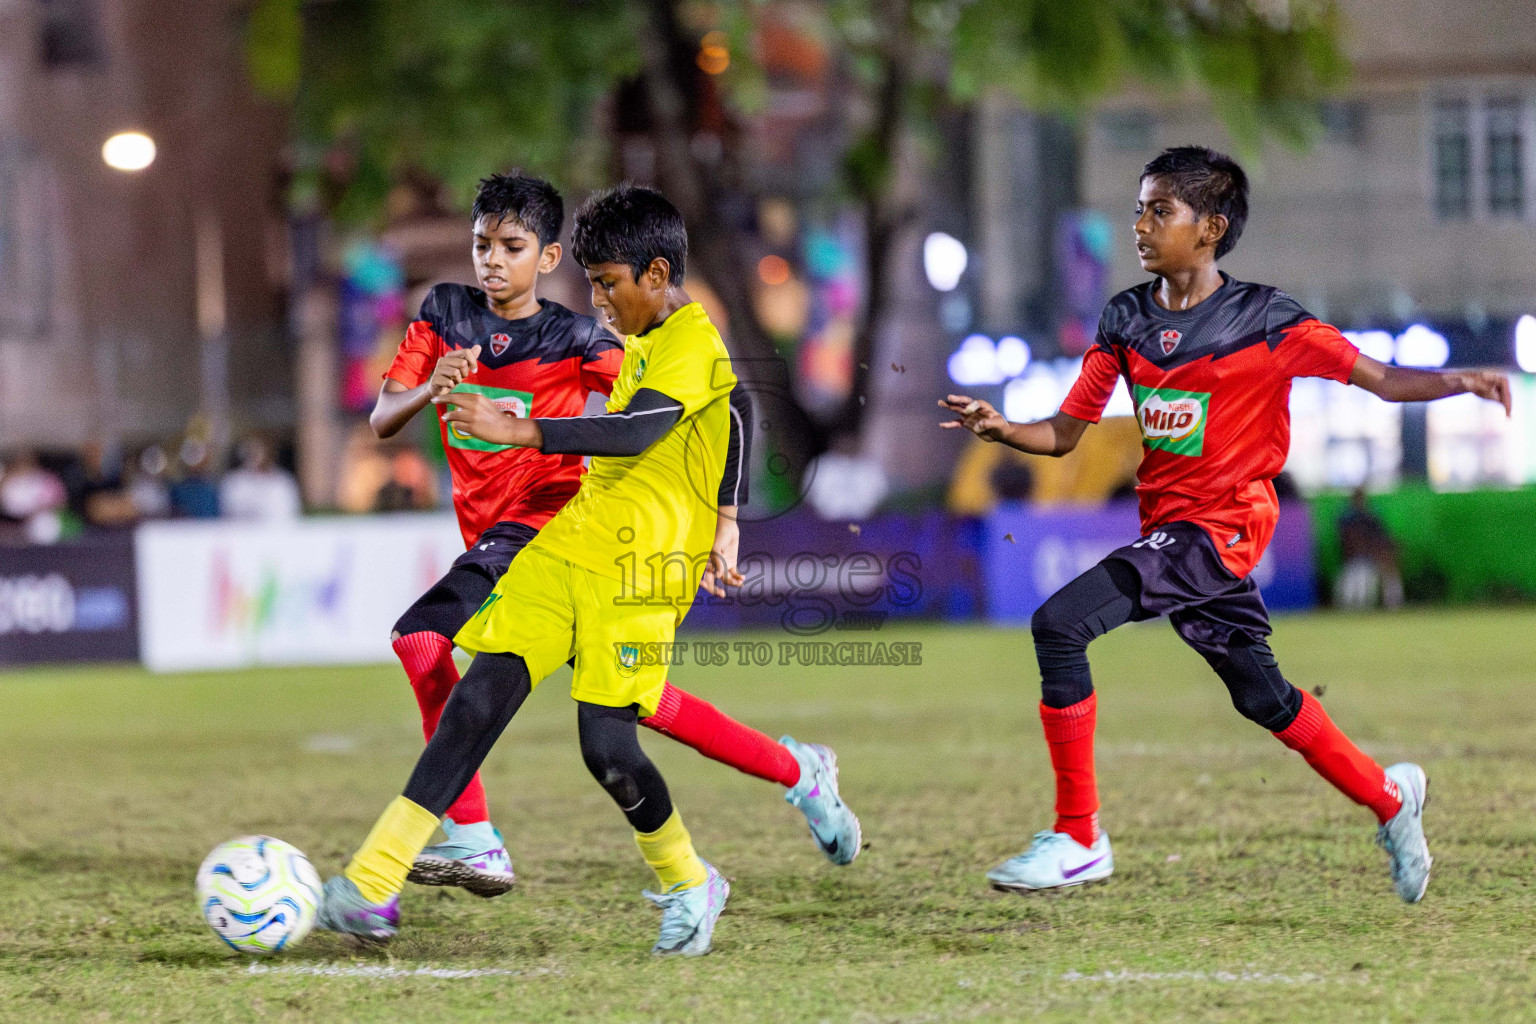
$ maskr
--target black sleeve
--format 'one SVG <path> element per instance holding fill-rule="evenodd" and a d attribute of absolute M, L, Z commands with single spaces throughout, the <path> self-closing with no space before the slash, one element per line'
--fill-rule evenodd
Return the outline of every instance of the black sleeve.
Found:
<path fill-rule="evenodd" d="M 653 389 L 641 388 L 635 394 L 624 411 L 593 416 L 536 418 L 543 437 L 543 452 L 551 454 L 569 454 L 614 457 L 627 457 L 641 454 L 680 420 L 684 407 L 683 403 Z"/>
<path fill-rule="evenodd" d="M 729 397 L 730 431 L 726 460 L 717 503 L 720 506 L 740 506 L 749 502 L 748 480 L 750 473 L 750 443 L 753 426 L 753 409 L 748 392 L 738 383 L 733 389 Z"/>
<path fill-rule="evenodd" d="M 1266 309 L 1266 334 L 1271 337 L 1300 323 L 1315 317 L 1290 295 L 1279 289 L 1274 289 L 1269 297 Z"/>

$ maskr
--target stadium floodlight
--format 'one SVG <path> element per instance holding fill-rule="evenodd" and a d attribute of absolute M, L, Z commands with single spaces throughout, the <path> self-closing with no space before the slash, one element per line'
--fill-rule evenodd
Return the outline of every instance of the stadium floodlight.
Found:
<path fill-rule="evenodd" d="M 996 365 L 1001 375 L 1008 378 L 1017 377 L 1028 367 L 1031 357 L 1031 351 L 1027 342 L 1016 336 L 1006 336 L 998 340 L 996 347 Z"/>
<path fill-rule="evenodd" d="M 1007 385 L 1004 395 L 1004 414 L 1007 419 L 1016 422 L 1030 422 L 1048 418 L 1055 414 L 1066 394 L 1057 375 L 1047 364 L 1035 364 L 1027 374 L 1012 381 Z"/>
<path fill-rule="evenodd" d="M 1395 349 L 1397 364 L 1407 367 L 1430 369 L 1443 367 L 1449 359 L 1449 344 L 1444 336 L 1422 324 L 1413 324 L 1397 337 Z"/>
<path fill-rule="evenodd" d="M 1395 340 L 1389 332 L 1381 330 L 1369 330 L 1365 331 L 1343 331 L 1344 336 L 1365 355 L 1382 363 L 1392 363 L 1395 352 Z"/>
<path fill-rule="evenodd" d="M 1514 334 L 1515 358 L 1520 369 L 1527 373 L 1536 373 L 1536 316 L 1527 314 L 1520 317 L 1516 322 Z"/>
<path fill-rule="evenodd" d="M 926 276 L 933 289 L 942 292 L 948 292 L 955 289 L 968 264 L 968 254 L 965 244 L 945 232 L 933 232 L 925 238 L 923 248 L 923 263 Z"/>
<path fill-rule="evenodd" d="M 152 138 L 146 134 L 138 131 L 126 131 L 115 134 L 106 140 L 102 147 L 102 158 L 109 167 L 124 172 L 135 172 L 147 168 L 156 158 L 156 145 Z"/>
<path fill-rule="evenodd" d="M 949 375 L 956 384 L 966 386 L 1001 384 L 1003 377 L 999 370 L 996 350 L 992 340 L 984 335 L 974 334 L 964 339 L 961 344 L 948 360 Z"/>

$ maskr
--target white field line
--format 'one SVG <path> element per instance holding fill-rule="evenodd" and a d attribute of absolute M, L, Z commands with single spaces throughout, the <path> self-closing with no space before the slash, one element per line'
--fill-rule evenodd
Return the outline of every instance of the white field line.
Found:
<path fill-rule="evenodd" d="M 244 973 L 251 975 L 279 974 L 336 977 L 360 977 L 378 979 L 413 978 L 422 977 L 444 979 L 468 979 L 486 977 L 528 977 L 558 973 L 548 968 L 525 970 L 494 968 L 472 968 L 462 969 L 431 967 L 408 968 L 373 965 L 279 965 L 251 964 Z"/>
<path fill-rule="evenodd" d="M 1320 975 L 1309 973 L 1293 975 L 1256 971 L 1193 971 L 1147 972 L 1123 970 L 1109 970 L 1088 974 L 1072 970 L 1061 975 L 1061 980 L 1071 982 L 1101 982 L 1114 983 L 1137 982 L 1190 981 L 1224 983 L 1296 985 L 1307 984 L 1321 984 L 1329 980 Z"/>

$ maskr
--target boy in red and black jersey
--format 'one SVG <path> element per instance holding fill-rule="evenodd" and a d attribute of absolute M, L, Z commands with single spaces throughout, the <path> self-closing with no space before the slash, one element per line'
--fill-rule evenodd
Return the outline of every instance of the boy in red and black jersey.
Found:
<path fill-rule="evenodd" d="M 482 181 L 473 209 L 473 260 L 480 288 L 444 283 L 431 289 L 385 377 L 370 423 L 381 438 L 394 435 L 434 398 L 453 392 L 483 395 L 509 414 L 523 418 L 578 417 L 591 393 L 610 394 L 624 354 L 623 344 L 594 319 L 536 296 L 537 276 L 553 270 L 563 254 L 558 239 L 564 204 L 550 183 L 520 174 L 495 175 Z M 415 692 L 429 741 L 459 676 L 452 656 L 453 638 L 485 601 L 517 554 L 576 493 L 584 470 L 583 457 L 484 442 L 451 426 L 438 417 L 452 479 L 453 504 L 467 548 L 444 577 L 407 610 L 396 624 L 391 640 Z M 807 814 L 816 771 L 796 751 L 820 751 L 815 745 L 781 743 L 730 718 L 708 703 L 667 683 L 656 714 L 639 721 L 733 768 L 787 786 L 786 799 Z M 423 850 L 409 878 L 423 884 L 457 885 L 484 897 L 498 895 L 513 887 L 513 871 L 499 833 L 490 825 L 485 793 L 478 772 L 442 819 L 447 842 Z M 747 501 L 745 465 L 752 412 L 744 391 L 731 394 L 731 428 L 714 551 L 718 557 L 705 574 L 704 587 L 723 597 L 725 582 L 737 584 L 737 507 Z M 819 846 L 836 863 L 850 862 L 858 850 L 830 849 L 812 830 Z"/>
<path fill-rule="evenodd" d="M 1111 299 L 1077 381 L 1055 417 L 1028 424 L 1009 423 L 987 403 L 952 394 L 939 403 L 961 418 L 941 425 L 1037 454 L 1064 456 L 1100 417 L 1119 378 L 1130 388 L 1145 449 L 1137 486 L 1143 535 L 1067 585 L 1038 609 L 1031 623 L 1044 691 L 1040 711 L 1057 781 L 1057 822 L 1023 853 L 988 872 L 994 887 L 1021 892 L 1107 879 L 1114 867 L 1108 837 L 1099 830 L 1092 748 L 1096 703 L 1085 649 L 1093 639 L 1126 622 L 1166 615 L 1183 640 L 1202 655 L 1226 684 L 1238 712 L 1269 730 L 1345 794 L 1375 812 L 1397 894 L 1415 903 L 1426 889 L 1431 861 L 1420 821 L 1428 781 L 1421 767 L 1406 762 L 1383 769 L 1341 733 L 1312 695 L 1286 682 L 1268 645 L 1268 614 L 1250 574 L 1272 537 L 1279 511 L 1272 480 L 1283 468 L 1289 448 L 1289 383 L 1295 377 L 1321 377 L 1361 387 L 1389 401 L 1426 401 L 1468 392 L 1511 406 L 1507 378 L 1495 372 L 1410 370 L 1381 364 L 1361 354 L 1338 330 L 1320 322 L 1279 289 L 1236 281 L 1215 266 L 1237 242 L 1247 216 L 1247 179 L 1237 163 L 1205 148 L 1183 147 L 1166 151 L 1144 167 L 1134 228 L 1141 266 L 1158 276 Z"/>

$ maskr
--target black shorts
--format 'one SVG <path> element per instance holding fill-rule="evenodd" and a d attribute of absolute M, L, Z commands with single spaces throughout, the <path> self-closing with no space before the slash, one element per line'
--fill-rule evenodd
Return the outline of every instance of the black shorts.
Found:
<path fill-rule="evenodd" d="M 525 524 L 512 522 L 499 522 L 488 529 L 460 556 L 452 563 L 454 568 L 469 566 L 479 568 L 490 576 L 493 584 L 505 573 L 512 560 L 537 534 L 537 530 Z"/>
<path fill-rule="evenodd" d="M 1226 657 L 1230 635 L 1237 630 L 1260 642 L 1271 634 L 1269 617 L 1258 588 L 1250 576 L 1239 579 L 1226 568 L 1206 530 L 1188 522 L 1174 522 L 1155 529 L 1146 536 L 1107 555 L 1104 561 L 1118 561 L 1129 565 L 1139 577 L 1137 621 L 1165 615 L 1184 641 L 1213 663 Z"/>
<path fill-rule="evenodd" d="M 522 523 L 500 522 L 485 531 L 452 565 L 449 571 L 406 611 L 396 623 L 395 632 L 401 635 L 424 631 L 434 632 L 452 639 L 484 602 L 516 556 L 537 534 L 537 530 Z"/>

